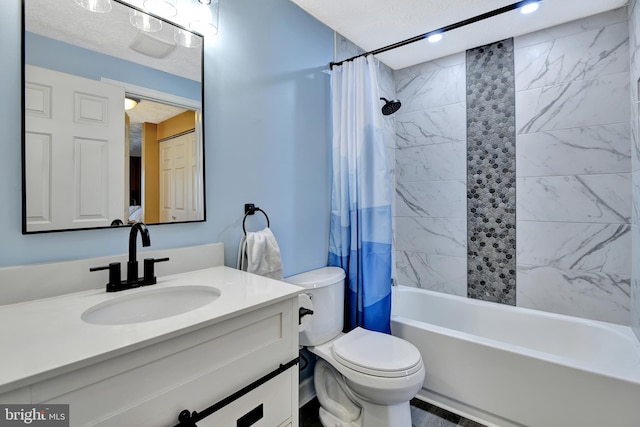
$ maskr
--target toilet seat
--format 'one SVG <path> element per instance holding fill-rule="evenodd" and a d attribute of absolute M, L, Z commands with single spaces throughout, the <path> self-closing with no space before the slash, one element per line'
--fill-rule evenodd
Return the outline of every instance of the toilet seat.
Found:
<path fill-rule="evenodd" d="M 411 375 L 419 371 L 423 366 L 421 356 L 416 347 L 404 340 L 384 333 L 369 331 L 358 327 L 334 341 L 332 345 L 332 353 L 337 362 L 360 373 L 379 377 L 392 378 L 397 378 Z"/>

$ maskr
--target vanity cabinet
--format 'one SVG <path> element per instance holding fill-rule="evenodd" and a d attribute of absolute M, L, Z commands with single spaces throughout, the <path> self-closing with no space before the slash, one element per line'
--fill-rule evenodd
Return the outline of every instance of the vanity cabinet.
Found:
<path fill-rule="evenodd" d="M 286 299 L 234 314 L 210 324 L 199 325 L 150 340 L 144 341 L 102 356 L 102 360 L 93 360 L 84 366 L 72 365 L 58 375 L 0 395 L 0 403 L 58 403 L 70 405 L 70 426 L 174 426 L 178 424 L 178 414 L 185 409 L 199 412 L 222 400 L 298 357 L 297 297 L 293 295 Z M 298 365 L 294 363 L 290 367 L 197 423 L 198 427 L 209 426 L 248 426 L 281 427 L 298 425 Z M 95 326 L 98 334 L 100 329 L 114 326 Z"/>

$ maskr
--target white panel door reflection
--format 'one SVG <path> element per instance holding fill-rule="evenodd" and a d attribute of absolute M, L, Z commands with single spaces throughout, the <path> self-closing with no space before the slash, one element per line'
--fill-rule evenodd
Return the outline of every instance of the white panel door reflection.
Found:
<path fill-rule="evenodd" d="M 124 88 L 101 82 L 28 65 L 25 69 L 26 90 L 25 95 L 25 153 L 26 207 L 27 213 L 26 226 L 27 232 L 109 226 L 114 219 L 123 218 L 126 208 L 123 204 L 125 187 L 124 178 L 125 153 L 124 148 L 125 125 L 123 112 Z"/>

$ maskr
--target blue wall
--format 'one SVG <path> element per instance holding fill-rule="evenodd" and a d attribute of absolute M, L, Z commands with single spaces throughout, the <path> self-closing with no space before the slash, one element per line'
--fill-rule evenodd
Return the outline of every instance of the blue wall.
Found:
<path fill-rule="evenodd" d="M 220 8 L 220 35 L 217 42 L 205 42 L 205 121 L 207 222 L 201 223 L 151 226 L 152 248 L 157 249 L 215 242 L 225 243 L 225 264 L 234 266 L 242 230 L 243 204 L 250 201 L 269 213 L 272 229 L 281 247 L 285 276 L 326 265 L 330 200 L 330 139 L 329 76 L 322 72 L 333 58 L 333 32 L 287 0 L 222 0 Z M 81 258 L 127 252 L 128 229 L 109 229 L 26 235 L 21 234 L 21 189 L 20 150 L 21 136 L 19 103 L 21 83 L 20 46 L 20 0 L 11 0 L 5 4 L 0 19 L 0 38 L 2 42 L 2 62 L 0 68 L 0 186 L 0 266 Z M 247 220 L 247 228 L 254 230 L 264 227 L 262 219 L 257 216 Z"/>

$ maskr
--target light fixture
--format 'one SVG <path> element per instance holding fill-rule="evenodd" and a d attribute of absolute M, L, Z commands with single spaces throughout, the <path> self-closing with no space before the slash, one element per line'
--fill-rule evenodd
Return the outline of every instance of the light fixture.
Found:
<path fill-rule="evenodd" d="M 216 1 L 207 5 L 200 0 L 199 0 L 202 5 L 197 5 L 195 15 L 194 13 L 195 19 L 189 23 L 189 28 L 195 32 L 205 36 L 214 36 L 218 34 L 218 18 L 219 2 Z"/>
<path fill-rule="evenodd" d="M 159 32 L 162 28 L 162 23 L 160 20 L 140 11 L 136 10 L 132 10 L 130 13 L 130 23 L 135 27 L 143 31 L 148 32 Z"/>
<path fill-rule="evenodd" d="M 125 110 L 130 110 L 136 107 L 140 100 L 135 98 L 129 97 L 125 97 L 124 102 L 124 106 Z"/>
<path fill-rule="evenodd" d="M 520 10 L 522 14 L 527 14 L 531 13 L 535 11 L 539 8 L 539 3 L 537 2 L 531 2 L 533 3 L 528 3 L 523 6 L 522 6 Z"/>
<path fill-rule="evenodd" d="M 431 35 L 427 37 L 427 40 L 432 43 L 435 43 L 441 40 L 442 40 L 442 33 L 434 33 L 436 34 L 431 34 Z"/>
<path fill-rule="evenodd" d="M 205 5 L 209 5 L 211 4 L 211 0 L 198 0 L 201 4 Z"/>
<path fill-rule="evenodd" d="M 218 32 L 218 28 L 212 22 L 205 21 L 199 20 L 201 21 L 193 21 L 188 25 L 192 30 L 204 36 L 215 36 Z"/>
<path fill-rule="evenodd" d="M 179 28 L 174 28 L 174 38 L 175 42 L 184 47 L 191 48 L 200 47 L 202 43 L 201 37 L 193 33 L 183 29 Z"/>
<path fill-rule="evenodd" d="M 176 16 L 178 12 L 176 6 L 176 0 L 144 0 L 143 5 L 145 10 L 155 15 L 165 18 L 172 18 Z"/>
<path fill-rule="evenodd" d="M 75 0 L 75 3 L 87 10 L 98 13 L 106 13 L 112 10 L 111 0 Z"/>

